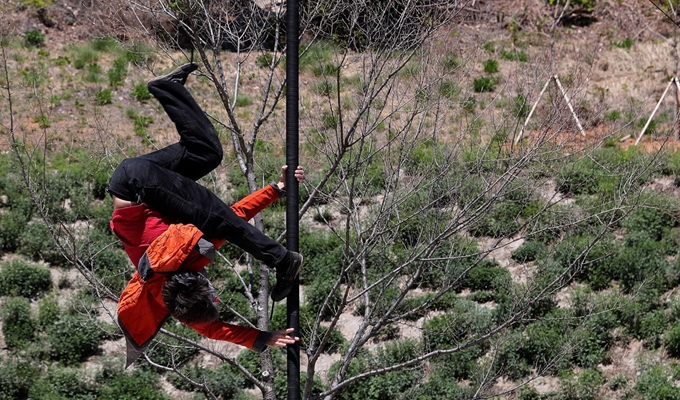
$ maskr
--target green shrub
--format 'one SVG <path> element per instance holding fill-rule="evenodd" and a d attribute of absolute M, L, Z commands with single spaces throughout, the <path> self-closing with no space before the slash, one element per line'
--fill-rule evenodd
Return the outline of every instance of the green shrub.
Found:
<path fill-rule="evenodd" d="M 52 287 L 52 282 L 49 268 L 34 264 L 29 263 L 21 259 L 17 259 L 0 264 L 0 296 L 19 296 L 29 298 L 36 298 L 41 296 L 50 291 Z"/>
<path fill-rule="evenodd" d="M 644 339 L 646 335 L 653 333 L 653 327 L 649 327 L 643 326 L 648 315 L 652 316 L 646 322 L 658 322 L 658 318 L 662 316 L 658 313 L 664 308 L 658 290 L 647 286 L 642 286 L 638 291 L 636 296 L 632 300 L 624 302 L 622 306 L 615 310 L 616 314 L 621 326 L 625 328 L 626 334 L 639 339 Z"/>
<path fill-rule="evenodd" d="M 664 334 L 664 347 L 670 356 L 677 358 L 680 358 L 680 325 L 676 324 L 667 330 Z"/>
<path fill-rule="evenodd" d="M 37 67 L 27 67 L 20 70 L 20 74 L 23 80 L 26 85 L 34 88 L 44 86 L 49 80 L 46 69 L 41 67 L 35 68 Z"/>
<path fill-rule="evenodd" d="M 481 215 L 474 221 L 469 230 L 471 234 L 477 237 L 484 236 L 489 236 L 497 238 L 506 237 L 510 236 L 517 232 L 520 227 L 521 221 L 522 207 L 514 202 L 507 201 L 495 202 L 490 209 L 485 214 Z"/>
<path fill-rule="evenodd" d="M 137 42 L 125 49 L 125 54 L 128 61 L 138 67 L 142 67 L 147 66 L 154 61 L 155 57 L 153 53 L 153 49 Z"/>
<path fill-rule="evenodd" d="M 418 266 L 420 269 L 420 277 L 415 283 L 424 288 L 438 289 L 444 286 L 452 284 L 457 281 L 462 282 L 462 274 L 476 263 L 479 251 L 477 243 L 473 240 L 454 235 L 450 240 L 443 242 L 433 253 L 431 259 Z M 459 283 L 458 288 L 463 288 Z"/>
<path fill-rule="evenodd" d="M 317 277 L 323 277 L 330 280 L 335 276 L 339 276 L 343 263 L 343 250 L 342 243 L 335 235 L 328 233 L 314 233 L 304 232 L 300 237 L 300 248 L 305 249 L 305 260 L 304 271 L 300 276 L 301 284 L 309 285 Z"/>
<path fill-rule="evenodd" d="M 58 301 L 58 297 L 55 295 L 50 295 L 42 298 L 38 303 L 38 315 L 36 323 L 38 328 L 43 331 L 52 324 L 60 318 L 61 312 Z"/>
<path fill-rule="evenodd" d="M 671 373 L 667 367 L 658 365 L 656 366 L 647 366 L 641 369 L 641 373 L 637 380 L 634 390 L 643 399 L 670 399 L 668 400 L 680 398 L 680 389 L 675 383 Z"/>
<path fill-rule="evenodd" d="M 164 366 L 179 366 L 185 363 L 198 353 L 198 349 L 195 347 L 171 337 L 160 335 L 156 339 L 149 347 L 146 351 L 146 355 L 154 362 Z M 200 340 L 201 336 L 195 331 L 185 325 L 171 319 L 171 322 L 164 325 L 164 328 L 179 335 L 186 337 L 192 340 Z M 136 361 L 137 365 L 148 367 L 149 365 L 146 360 L 141 358 Z"/>
<path fill-rule="evenodd" d="M 34 117 L 34 121 L 38 124 L 40 128 L 47 128 L 51 126 L 51 122 L 48 115 L 47 114 L 43 112 Z"/>
<path fill-rule="evenodd" d="M 667 276 L 664 272 L 668 270 L 670 266 L 662 251 L 663 249 L 661 243 L 654 240 L 646 233 L 642 232 L 631 232 L 624 237 L 624 246 L 612 263 L 612 267 L 625 292 L 633 292 L 641 283 L 646 281 L 646 284 L 664 291 L 668 287 L 668 283 Z"/>
<path fill-rule="evenodd" d="M 23 399 L 29 398 L 29 390 L 40 375 L 40 370 L 38 366 L 34 365 L 29 361 L 26 361 L 19 358 L 11 358 L 7 359 L 0 359 L 0 399 L 6 400 Z"/>
<path fill-rule="evenodd" d="M 546 369 L 551 373 L 566 367 L 569 362 L 562 353 L 565 351 L 564 346 L 567 339 L 567 329 L 559 319 L 548 318 L 531 324 L 526 328 L 524 341 L 521 346 L 520 355 L 525 359 L 528 364 L 540 369 Z M 555 317 L 560 318 L 556 314 Z"/>
<path fill-rule="evenodd" d="M 600 371 L 591 369 L 581 371 L 578 375 L 564 377 L 561 381 L 562 385 L 562 394 L 561 398 L 565 400 L 598 400 L 602 398 L 600 394 L 601 388 L 604 383 L 604 379 Z"/>
<path fill-rule="evenodd" d="M 654 240 L 658 241 L 668 234 L 670 229 L 678 225 L 678 221 L 675 216 L 678 209 L 679 209 L 676 197 L 659 193 L 651 197 L 646 201 L 635 207 L 625 219 L 623 225 L 627 232 L 642 232 L 646 233 Z"/>
<path fill-rule="evenodd" d="M 450 100 L 454 99 L 460 92 L 460 89 L 455 82 L 451 81 L 442 81 L 439 87 L 439 94 L 444 97 Z"/>
<path fill-rule="evenodd" d="M 483 68 L 486 73 L 491 73 L 489 74 L 497 73 L 499 70 L 499 66 L 498 61 L 497 61 L 493 59 L 489 59 L 483 62 Z"/>
<path fill-rule="evenodd" d="M 107 88 L 99 88 L 95 93 L 95 104 L 99 106 L 107 105 L 112 103 L 112 93 L 111 89 Z"/>
<path fill-rule="evenodd" d="M 500 53 L 500 57 L 505 60 L 512 61 L 527 62 L 529 61 L 529 57 L 524 51 L 520 50 L 507 50 L 503 49 Z"/>
<path fill-rule="evenodd" d="M 461 101 L 460 105 L 463 110 L 469 113 L 473 113 L 476 108 L 477 102 L 475 97 L 473 96 L 469 96 L 462 101 Z"/>
<path fill-rule="evenodd" d="M 470 270 L 467 277 L 467 287 L 474 291 L 487 290 L 496 290 L 509 287 L 512 281 L 512 277 L 507 269 L 499 267 L 493 262 L 488 261 L 481 263 Z"/>
<path fill-rule="evenodd" d="M 506 376 L 512 380 L 517 381 L 530 375 L 532 371 L 532 367 L 527 361 L 523 346 L 524 340 L 524 335 L 521 329 L 514 329 L 505 334 L 502 341 L 500 341 L 497 352 L 498 368 L 500 373 Z"/>
<path fill-rule="evenodd" d="M 61 362 L 65 365 L 74 365 L 97 353 L 101 337 L 101 331 L 93 320 L 85 316 L 64 314 L 47 327 L 45 331 L 49 354 L 52 359 Z"/>
<path fill-rule="evenodd" d="M 259 55 L 258 56 L 256 60 L 256 65 L 257 65 L 263 68 L 269 68 L 271 65 L 273 61 L 273 55 L 270 53 L 263 53 Z"/>
<path fill-rule="evenodd" d="M 96 378 L 96 382 L 100 385 L 96 398 L 100 400 L 170 400 L 163 392 L 160 380 L 161 375 L 154 371 L 146 371 L 142 369 L 126 372 L 118 364 L 114 367 L 106 367 L 100 372 Z"/>
<path fill-rule="evenodd" d="M 490 77 L 482 77 L 474 79 L 473 84 L 473 90 L 478 93 L 485 92 L 490 92 L 494 91 L 497 83 L 495 79 Z"/>
<path fill-rule="evenodd" d="M 436 364 L 434 370 L 430 372 L 429 377 L 426 382 L 420 384 L 413 389 L 413 393 L 409 393 L 409 398 L 414 398 L 420 400 L 440 400 L 444 399 L 451 400 L 468 400 L 474 397 L 475 390 L 462 381 L 452 379 L 449 371 L 441 364 Z"/>
<path fill-rule="evenodd" d="M 115 38 L 105 36 L 103 37 L 96 37 L 92 39 L 89 43 L 89 47 L 94 50 L 100 52 L 107 52 L 112 50 L 118 48 L 119 44 Z"/>
<path fill-rule="evenodd" d="M 487 330 L 491 323 L 491 311 L 488 309 L 473 302 L 463 300 L 459 300 L 451 311 L 445 314 L 436 316 L 426 321 L 423 325 L 423 342 L 427 351 L 450 348 L 454 347 L 462 341 L 481 334 Z"/>
<path fill-rule="evenodd" d="M 30 219 L 30 211 L 28 216 L 26 212 L 17 208 L 13 208 L 0 213 L 0 248 L 7 252 L 15 252 L 19 246 L 21 237 Z"/>
<path fill-rule="evenodd" d="M 98 249 L 96 253 L 90 255 L 87 248 L 83 249 L 89 253 L 81 257 L 86 263 L 87 267 L 95 273 L 100 282 L 115 293 L 121 293 L 130 278 L 130 262 L 126 253 L 119 248 L 114 247 L 110 245 L 115 239 L 101 234 L 91 236 L 89 245 L 93 248 Z"/>
<path fill-rule="evenodd" d="M 446 72 L 451 72 L 457 68 L 462 64 L 462 60 L 459 56 L 455 54 L 451 53 L 447 54 L 443 57 L 441 62 L 442 66 Z"/>
<path fill-rule="evenodd" d="M 100 65 L 96 63 L 91 63 L 86 66 L 86 70 L 87 72 L 84 78 L 85 82 L 97 83 L 101 81 L 100 74 L 101 76 L 102 70 L 102 69 Z"/>
<path fill-rule="evenodd" d="M 21 297 L 10 297 L 5 300 L 0 309 L 0 316 L 3 320 L 2 329 L 6 344 L 9 349 L 20 349 L 25 347 L 32 341 L 35 334 L 36 323 L 31 316 L 31 312 L 30 303 L 28 299 Z"/>
<path fill-rule="evenodd" d="M 30 30 L 25 33 L 24 37 L 25 41 L 28 46 L 37 47 L 42 47 L 45 42 L 45 35 L 41 32 L 37 30 Z"/>
<path fill-rule="evenodd" d="M 320 65 L 316 65 L 311 68 L 313 74 L 317 77 L 335 77 L 339 73 L 340 69 L 338 65 L 331 63 L 324 63 Z"/>
<path fill-rule="evenodd" d="M 236 103 L 235 103 L 237 107 L 246 107 L 253 104 L 253 98 L 243 93 L 239 93 L 236 99 Z"/>
<path fill-rule="evenodd" d="M 307 286 L 305 293 L 306 304 L 309 306 L 314 314 L 318 314 L 323 320 L 328 320 L 339 311 L 339 308 L 342 300 L 340 290 L 331 291 L 335 283 L 335 279 L 329 279 L 329 277 L 324 276 L 320 276 Z M 324 308 L 321 308 L 326 301 L 328 302 Z"/>
<path fill-rule="evenodd" d="M 74 55 L 73 57 L 74 61 L 74 67 L 77 69 L 82 69 L 86 66 L 98 62 L 100 57 L 99 53 L 95 50 L 91 49 L 90 46 L 85 46 L 83 47 L 73 47 Z"/>
<path fill-rule="evenodd" d="M 522 94 L 518 94 L 513 98 L 512 105 L 512 115 L 518 118 L 525 118 L 528 114 L 530 110 L 529 104 L 527 98 Z"/>
<path fill-rule="evenodd" d="M 393 371 L 363 379 L 351 384 L 341 392 L 341 397 L 350 400 L 376 400 L 401 398 L 419 382 L 423 375 L 422 366 L 414 366 Z M 362 353 L 350 367 L 349 375 L 353 376 L 366 371 L 401 362 L 417 357 L 419 347 L 417 342 L 408 339 L 386 344 L 384 348 L 380 348 L 374 353 Z M 329 373 L 333 374 L 337 366 L 333 366 Z"/>
<path fill-rule="evenodd" d="M 520 263 L 525 263 L 533 261 L 541 257 L 547 251 L 547 247 L 543 242 L 527 240 L 519 247 L 513 251 L 512 250 L 511 257 L 512 259 Z"/>
<path fill-rule="evenodd" d="M 136 99 L 137 101 L 142 102 L 146 102 L 153 97 L 149 91 L 146 83 L 139 83 L 135 84 L 131 92 L 132 97 Z"/>
<path fill-rule="evenodd" d="M 611 236 L 599 239 L 588 235 L 579 236 L 575 235 L 567 238 L 555 246 L 555 250 L 554 259 L 560 264 L 563 269 L 569 269 L 571 276 L 580 281 L 584 281 L 590 284 L 593 289 L 600 290 L 608 287 L 612 279 L 616 277 L 614 262 L 619 251 L 619 246 Z"/>
<path fill-rule="evenodd" d="M 613 41 L 612 44 L 615 48 L 616 47 L 628 50 L 629 49 L 635 44 L 635 39 L 630 37 L 628 37 L 621 41 Z"/>
<path fill-rule="evenodd" d="M 323 80 L 323 81 L 315 83 L 312 85 L 311 90 L 316 93 L 323 96 L 329 96 L 330 94 L 335 92 L 335 85 L 331 82 L 327 80 Z"/>
<path fill-rule="evenodd" d="M 32 221 L 26 225 L 24 230 L 19 238 L 19 244 L 17 252 L 36 261 L 43 260 L 54 266 L 61 266 L 64 260 L 58 249 L 49 229 L 45 223 L 41 221 Z"/>
<path fill-rule="evenodd" d="M 83 377 L 82 371 L 76 368 L 66 367 L 51 366 L 31 387 L 29 393 L 29 398 L 37 400 L 45 400 L 68 399 L 81 400 L 97 398 L 97 389 L 94 383 Z"/>
<path fill-rule="evenodd" d="M 110 87 L 118 87 L 123 85 L 127 74 L 127 66 L 128 60 L 125 58 L 118 58 L 114 60 L 113 65 L 107 72 Z"/>
<path fill-rule="evenodd" d="M 201 382 L 205 387 L 202 391 L 207 395 L 216 396 L 223 399 L 234 399 L 237 394 L 241 391 L 245 384 L 245 380 L 243 375 L 233 367 L 226 363 L 214 369 L 207 368 L 198 364 L 192 364 L 184 367 L 180 370 L 183 375 L 196 382 Z M 181 390 L 188 391 L 197 391 L 196 387 L 190 384 L 182 377 L 177 374 L 172 374 L 167 376 L 168 381 L 175 387 Z"/>

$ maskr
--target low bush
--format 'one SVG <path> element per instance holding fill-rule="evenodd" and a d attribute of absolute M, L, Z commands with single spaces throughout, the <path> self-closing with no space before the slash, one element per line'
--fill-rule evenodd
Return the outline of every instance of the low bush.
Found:
<path fill-rule="evenodd" d="M 149 91 L 146 83 L 139 83 L 135 84 L 131 92 L 132 97 L 136 99 L 137 101 L 141 102 L 145 102 L 151 99 L 153 97 Z"/>
<path fill-rule="evenodd" d="M 207 395 L 214 396 L 224 399 L 234 399 L 237 394 L 241 391 L 245 384 L 245 380 L 243 375 L 233 367 L 226 363 L 214 369 L 208 368 L 198 364 L 191 364 L 186 366 L 181 369 L 182 374 L 195 382 L 201 382 L 205 387 L 202 391 Z M 171 374 L 167 376 L 168 381 L 175 387 L 181 390 L 194 392 L 199 389 L 188 383 L 186 379 L 176 374 Z"/>
<path fill-rule="evenodd" d="M 95 93 L 95 104 L 99 106 L 107 105 L 112 103 L 112 93 L 111 89 L 107 88 L 99 88 Z"/>
<path fill-rule="evenodd" d="M 669 355 L 676 358 L 680 358 L 680 325 L 676 324 L 670 328 L 665 331 L 664 336 L 664 347 Z"/>
<path fill-rule="evenodd" d="M 28 299 L 21 297 L 10 297 L 3 302 L 0 311 L 0 317 L 3 321 L 2 330 L 7 348 L 12 349 L 19 349 L 23 348 L 31 342 L 35 334 L 36 323 L 31 315 L 30 303 Z"/>
<path fill-rule="evenodd" d="M 403 393 L 408 393 L 422 378 L 423 374 L 422 365 L 416 365 L 363 379 L 351 384 L 341 392 L 341 398 L 349 400 L 374 400 L 403 398 Z M 408 339 L 386 344 L 384 348 L 380 347 L 375 353 L 361 353 L 350 366 L 349 377 L 374 369 L 393 364 L 406 361 L 418 357 L 419 345 L 416 341 Z M 333 373 L 337 366 L 332 366 L 329 374 Z"/>
<path fill-rule="evenodd" d="M 7 252 L 15 252 L 19 246 L 19 240 L 30 218 L 30 213 L 17 207 L 18 208 L 11 208 L 0 214 L 0 249 L 1 249 Z"/>
<path fill-rule="evenodd" d="M 179 367 L 185 363 L 198 353 L 198 349 L 191 345 L 168 336 L 160 335 L 156 339 L 149 347 L 146 351 L 146 355 L 154 362 L 163 366 L 174 367 Z M 172 320 L 164 325 L 165 329 L 192 340 L 200 340 L 201 336 L 198 333 L 187 326 L 175 320 Z M 146 368 L 154 368 L 145 360 L 140 358 L 136 361 L 136 365 L 142 366 Z"/>
<path fill-rule="evenodd" d="M 658 241 L 665 237 L 669 233 L 670 229 L 679 225 L 676 216 L 679 209 L 677 198 L 674 196 L 659 193 L 651 196 L 641 204 L 635 207 L 625 219 L 623 225 L 627 233 L 638 232 L 643 232 L 648 234 L 653 240 Z"/>
<path fill-rule="evenodd" d="M 20 296 L 28 298 L 36 298 L 41 296 L 50 291 L 52 286 L 51 274 L 49 268 L 39 265 L 30 263 L 20 259 L 17 259 L 0 264 L 0 296 Z"/>
<path fill-rule="evenodd" d="M 533 241 L 529 240 L 524 242 L 521 246 L 514 250 L 511 254 L 511 258 L 516 261 L 520 263 L 525 263 L 530 262 L 542 257 L 547 250 L 547 246 L 543 243 L 538 241 Z"/>
<path fill-rule="evenodd" d="M 328 320 L 339 312 L 339 308 L 342 300 L 340 290 L 331 291 L 336 281 L 335 279 L 330 279 L 327 277 L 319 277 L 305 288 L 305 304 L 311 309 L 314 314 L 318 314 L 323 320 Z M 326 306 L 322 309 L 325 302 Z"/>
<path fill-rule="evenodd" d="M 343 263 L 343 249 L 342 242 L 334 235 L 330 233 L 316 233 L 305 232 L 300 235 L 300 248 L 304 249 L 305 261 L 304 270 L 300 277 L 301 284 L 305 285 L 309 284 L 318 277 L 324 277 L 324 279 L 332 279 L 329 277 L 339 276 Z"/>
<path fill-rule="evenodd" d="M 497 82 L 494 78 L 488 77 L 482 77 L 474 79 L 473 84 L 473 90 L 478 93 L 485 92 L 491 92 L 495 90 Z"/>
<path fill-rule="evenodd" d="M 164 393 L 160 381 L 161 375 L 154 371 L 136 370 L 129 372 L 124 371 L 118 364 L 114 367 L 106 367 L 98 373 L 95 379 L 98 384 L 98 392 L 95 398 L 103 400 L 129 399 L 142 400 L 170 400 Z"/>
<path fill-rule="evenodd" d="M 124 58 L 118 58 L 114 60 L 112 67 L 108 70 L 107 74 L 110 86 L 115 88 L 123 85 L 128 72 L 127 69 L 128 59 Z"/>
<path fill-rule="evenodd" d="M 88 380 L 80 369 L 72 367 L 61 367 L 53 365 L 38 379 L 35 382 L 30 389 L 28 398 L 39 400 L 64 399 L 83 400 L 97 398 L 97 391 L 96 384 Z"/>
<path fill-rule="evenodd" d="M 17 252 L 36 261 L 43 260 L 54 266 L 59 266 L 63 264 L 64 259 L 58 250 L 55 242 L 46 224 L 41 221 L 33 221 L 27 224 L 19 239 L 19 244 Z"/>
<path fill-rule="evenodd" d="M 497 61 L 493 59 L 489 59 L 483 62 L 483 66 L 484 72 L 489 73 L 491 74 L 496 73 L 499 71 L 499 66 L 498 61 Z"/>
<path fill-rule="evenodd" d="M 10 357 L 12 358 L 0 358 L 0 399 L 6 400 L 21 399 L 25 399 L 29 398 L 29 392 L 31 388 L 40 375 L 40 370 L 38 366 L 19 358 Z"/>
<path fill-rule="evenodd" d="M 675 384 L 672 372 L 666 367 L 657 365 L 655 366 L 648 366 L 640 369 L 641 373 L 635 385 L 634 390 L 642 399 L 676 399 L 680 398 L 680 388 Z"/>
<path fill-rule="evenodd" d="M 24 37 L 25 41 L 28 46 L 36 47 L 40 47 L 44 46 L 45 42 L 45 34 L 40 31 L 36 30 L 30 30 L 25 33 Z"/>
<path fill-rule="evenodd" d="M 466 285 L 470 290 L 477 291 L 488 291 L 492 293 L 505 293 L 512 284 L 512 278 L 509 271 L 505 268 L 498 267 L 496 263 L 488 260 L 485 260 L 478 265 L 472 268 L 469 272 L 466 281 Z"/>
<path fill-rule="evenodd" d="M 604 378 L 599 370 L 591 369 L 582 370 L 578 375 L 569 374 L 561 379 L 562 387 L 560 398 L 566 400 L 598 400 L 602 398 L 600 393 L 603 385 L 605 382 Z"/>
<path fill-rule="evenodd" d="M 62 362 L 65 365 L 74 365 L 97 353 L 100 342 L 101 335 L 101 331 L 93 320 L 85 316 L 68 314 L 63 314 L 45 329 L 45 341 L 48 345 L 49 353 L 51 359 Z"/>
<path fill-rule="evenodd" d="M 502 201 L 493 204 L 487 212 L 479 216 L 473 223 L 470 228 L 469 233 L 477 237 L 487 236 L 499 238 L 511 236 L 517 232 L 521 226 L 522 206 L 510 201 Z"/>
<path fill-rule="evenodd" d="M 615 272 L 615 276 L 620 282 L 623 290 L 627 293 L 633 292 L 643 282 L 650 286 L 662 290 L 666 290 L 669 286 L 668 275 L 663 272 L 669 270 L 671 265 L 663 253 L 663 248 L 661 243 L 654 240 L 646 233 L 642 232 L 632 232 L 624 237 L 624 245 L 616 257 L 611 263 L 611 267 Z"/>

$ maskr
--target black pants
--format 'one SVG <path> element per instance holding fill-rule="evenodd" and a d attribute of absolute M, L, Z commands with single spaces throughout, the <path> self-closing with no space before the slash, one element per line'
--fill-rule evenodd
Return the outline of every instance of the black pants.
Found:
<path fill-rule="evenodd" d="M 149 83 L 149 91 L 155 96 L 177 128 L 180 138 L 179 142 L 149 154 L 123 160 L 113 173 L 109 185 L 109 192 L 121 199 L 145 204 L 179 223 L 192 223 L 208 237 L 224 239 L 240 247 L 268 266 L 273 267 L 283 262 L 287 252 L 286 248 L 268 237 L 234 213 L 230 207 L 209 190 L 195 181 L 209 173 L 222 162 L 223 152 L 215 128 L 184 86 L 175 82 L 162 80 Z"/>

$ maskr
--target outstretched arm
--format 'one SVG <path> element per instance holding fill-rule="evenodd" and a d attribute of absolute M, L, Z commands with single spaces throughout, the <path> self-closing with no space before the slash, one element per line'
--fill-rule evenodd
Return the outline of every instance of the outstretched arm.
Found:
<path fill-rule="evenodd" d="M 258 213 L 278 199 L 280 196 L 285 194 L 285 172 L 288 167 L 284 166 L 281 169 L 281 175 L 279 183 L 272 183 L 240 200 L 231 206 L 232 210 L 240 217 L 246 220 L 250 220 Z M 300 182 L 304 181 L 304 167 L 298 166 L 295 172 L 296 179 Z"/>

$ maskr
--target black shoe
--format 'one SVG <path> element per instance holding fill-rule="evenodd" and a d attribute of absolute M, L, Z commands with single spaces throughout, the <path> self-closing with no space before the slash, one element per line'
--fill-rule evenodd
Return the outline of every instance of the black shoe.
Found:
<path fill-rule="evenodd" d="M 198 64 L 194 63 L 189 63 L 184 65 L 183 65 L 168 74 L 158 76 L 148 81 L 148 84 L 161 81 L 170 81 L 179 83 L 183 86 L 186 82 L 188 75 L 198 69 Z"/>
<path fill-rule="evenodd" d="M 297 277 L 302 266 L 303 256 L 296 252 L 290 251 L 289 253 L 288 260 L 276 267 L 276 276 L 277 280 L 275 285 L 271 292 L 271 297 L 274 302 L 280 301 L 287 297 L 291 290 L 294 282 Z"/>

